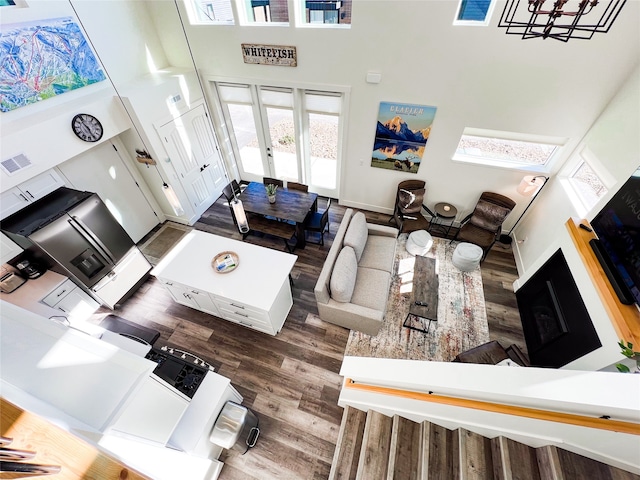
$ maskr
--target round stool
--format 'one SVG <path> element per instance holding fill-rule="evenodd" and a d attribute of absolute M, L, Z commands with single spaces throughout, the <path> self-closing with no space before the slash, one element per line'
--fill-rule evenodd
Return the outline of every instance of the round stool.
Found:
<path fill-rule="evenodd" d="M 464 242 L 459 244 L 458 244 L 453 253 L 452 260 L 453 265 L 463 272 L 468 272 L 474 270 L 479 264 L 482 258 L 483 254 L 482 248 L 474 244 Z"/>
<path fill-rule="evenodd" d="M 413 255 L 425 255 L 431 248 L 433 244 L 433 240 L 431 235 L 427 231 L 423 230 L 418 230 L 410 233 L 406 243 L 406 248 L 407 252 Z"/>

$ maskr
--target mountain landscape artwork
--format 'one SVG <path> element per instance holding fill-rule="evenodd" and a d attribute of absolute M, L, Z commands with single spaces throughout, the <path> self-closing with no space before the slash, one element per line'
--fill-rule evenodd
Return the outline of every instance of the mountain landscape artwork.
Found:
<path fill-rule="evenodd" d="M 379 112 L 373 149 L 371 166 L 374 167 L 406 172 L 417 173 L 422 159 L 427 141 L 429 137 L 437 107 L 385 102 L 381 102 Z"/>
<path fill-rule="evenodd" d="M 40 20 L 28 23 L 3 25 L 0 34 L 0 111 L 7 112 L 82 87 L 105 80 L 106 76 L 77 23 L 70 17 L 48 20 Z"/>

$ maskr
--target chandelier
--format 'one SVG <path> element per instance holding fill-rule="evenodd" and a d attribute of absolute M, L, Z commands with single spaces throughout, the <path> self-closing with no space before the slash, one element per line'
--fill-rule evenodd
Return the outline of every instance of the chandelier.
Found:
<path fill-rule="evenodd" d="M 542 37 L 543 39 L 550 38 L 566 42 L 571 38 L 589 39 L 597 32 L 607 33 L 627 0 L 507 0 L 498 25 L 507 29 L 506 34 L 520 35 L 524 39 Z"/>

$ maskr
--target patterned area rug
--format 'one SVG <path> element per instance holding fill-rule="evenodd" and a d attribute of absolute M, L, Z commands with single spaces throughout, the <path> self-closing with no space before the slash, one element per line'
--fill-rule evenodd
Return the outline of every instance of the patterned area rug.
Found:
<path fill-rule="evenodd" d="M 157 232 L 143 244 L 138 247 L 149 262 L 154 266 L 158 264 L 160 260 L 172 247 L 176 245 L 185 234 L 192 230 L 192 227 L 187 226 L 172 222 L 165 222 Z"/>
<path fill-rule="evenodd" d="M 480 268 L 464 273 L 457 269 L 451 262 L 452 255 L 457 243 L 435 237 L 433 246 L 426 256 L 436 258 L 439 281 L 438 322 L 432 322 L 428 334 L 402 327 L 408 311 L 413 274 L 414 257 L 406 251 L 405 245 L 409 234 L 399 234 L 394 268 L 397 273 L 392 280 L 384 323 L 378 335 L 374 337 L 351 330 L 344 356 L 359 356 L 381 358 L 440 361 L 451 361 L 459 353 L 476 346 L 489 341 L 489 334 Z"/>

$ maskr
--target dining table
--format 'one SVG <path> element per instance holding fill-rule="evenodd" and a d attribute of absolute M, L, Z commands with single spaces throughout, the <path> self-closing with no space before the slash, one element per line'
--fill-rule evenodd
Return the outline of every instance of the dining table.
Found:
<path fill-rule="evenodd" d="M 317 194 L 303 191 L 278 187 L 276 194 L 276 202 L 270 203 L 263 183 L 257 182 L 250 182 L 239 197 L 243 204 L 244 210 L 247 212 L 277 219 L 280 221 L 287 221 L 295 224 L 296 228 L 296 248 L 304 248 L 306 244 L 304 222 L 309 212 L 317 211 Z"/>

